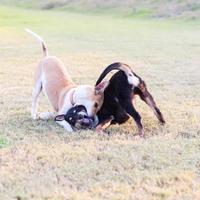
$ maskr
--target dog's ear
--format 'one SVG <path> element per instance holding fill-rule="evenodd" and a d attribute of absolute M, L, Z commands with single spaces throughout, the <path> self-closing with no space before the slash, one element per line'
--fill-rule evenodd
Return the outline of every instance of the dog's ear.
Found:
<path fill-rule="evenodd" d="M 96 95 L 103 94 L 104 91 L 109 84 L 109 81 L 104 81 L 100 83 L 96 86 L 95 87 L 95 93 Z"/>
<path fill-rule="evenodd" d="M 61 121 L 65 120 L 65 115 L 57 115 L 54 120 L 57 121 Z"/>

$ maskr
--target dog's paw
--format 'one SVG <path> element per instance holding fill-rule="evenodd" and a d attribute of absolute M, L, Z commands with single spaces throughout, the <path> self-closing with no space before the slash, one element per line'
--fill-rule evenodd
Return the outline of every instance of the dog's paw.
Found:
<path fill-rule="evenodd" d="M 74 132 L 73 131 L 72 127 L 69 125 L 64 124 L 62 125 L 65 130 L 70 133 Z"/>
<path fill-rule="evenodd" d="M 72 133 L 73 131 L 74 130 L 70 127 L 69 129 L 69 127 L 65 128 L 64 126 L 65 130 L 68 130 L 66 131 Z"/>
<path fill-rule="evenodd" d="M 33 120 L 37 120 L 37 115 L 32 113 L 31 112 L 31 117 Z"/>
<path fill-rule="evenodd" d="M 39 119 L 45 120 L 52 119 L 54 116 L 55 115 L 51 112 L 44 112 L 39 114 Z"/>
<path fill-rule="evenodd" d="M 141 130 L 138 130 L 138 132 L 137 136 L 139 136 L 141 138 L 145 139 L 145 134 L 143 129 L 139 129 Z"/>
<path fill-rule="evenodd" d="M 70 124 L 64 120 L 60 121 L 56 121 L 56 123 L 57 123 L 65 129 L 66 131 L 71 133 L 72 131 L 73 133 L 73 130 Z"/>
<path fill-rule="evenodd" d="M 103 129 L 101 125 L 98 125 L 95 130 L 96 133 L 101 134 L 105 134 L 106 133 Z"/>

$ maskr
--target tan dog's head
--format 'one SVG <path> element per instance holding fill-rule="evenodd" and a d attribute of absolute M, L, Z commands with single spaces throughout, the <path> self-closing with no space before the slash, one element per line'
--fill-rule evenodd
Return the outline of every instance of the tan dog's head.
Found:
<path fill-rule="evenodd" d="M 108 81 L 103 81 L 105 82 L 102 82 L 96 86 L 85 85 L 81 85 L 77 87 L 74 93 L 73 98 L 75 105 L 81 105 L 85 106 L 86 109 L 89 117 L 94 117 L 101 107 L 103 103 L 104 95 L 104 91 L 106 87 L 107 87 L 109 83 Z"/>

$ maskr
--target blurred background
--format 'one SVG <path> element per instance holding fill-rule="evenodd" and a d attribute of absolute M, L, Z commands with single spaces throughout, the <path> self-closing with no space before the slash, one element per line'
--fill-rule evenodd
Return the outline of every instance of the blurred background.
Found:
<path fill-rule="evenodd" d="M 103 12 L 119 14 L 145 17 L 162 18 L 174 18 L 195 19 L 199 19 L 200 15 L 200 0 L 122 0 L 63 0 L 0 0 L 0 3 L 3 5 L 17 6 L 27 8 L 42 9 L 44 10 L 55 9 L 86 12 Z"/>

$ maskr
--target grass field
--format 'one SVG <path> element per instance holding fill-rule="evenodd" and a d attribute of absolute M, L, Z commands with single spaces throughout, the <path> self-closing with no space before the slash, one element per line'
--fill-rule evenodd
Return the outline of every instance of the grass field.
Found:
<path fill-rule="evenodd" d="M 122 0 L 124 1 L 116 0 L 58 0 L 0 0 L 0 4 L 6 5 L 10 5 L 25 8 L 30 8 L 48 10 L 61 10 L 73 12 L 97 13 L 101 13 L 105 14 L 112 13 L 112 15 L 137 16 L 145 18 L 149 17 L 152 18 L 172 18 L 172 19 L 176 18 L 198 20 L 200 19 L 200 2 L 196 0 Z"/>
<path fill-rule="evenodd" d="M 16 199 L 20 200 L 31 199 L 114 199 L 125 200 L 129 199 L 146 200 L 182 200 L 199 199 L 200 195 L 200 69 L 200 21 L 159 20 L 103 15 L 87 14 L 53 11 L 26 10 L 0 6 L 0 13 L 0 170 L 0 199 Z M 139 139 L 134 136 L 137 130 L 135 124 L 131 120 L 123 126 L 113 126 L 109 128 L 110 135 L 99 135 L 92 131 L 84 131 L 73 133 L 68 133 L 51 121 L 33 121 L 30 116 L 31 95 L 34 69 L 42 55 L 41 46 L 23 30 L 28 26 L 44 38 L 48 46 L 50 54 L 55 55 L 62 59 L 66 65 L 75 82 L 79 84 L 93 84 L 105 66 L 116 61 L 121 61 L 133 66 L 134 71 L 144 79 L 166 119 L 166 126 L 160 126 L 149 108 L 137 98 L 135 104 L 143 119 L 147 140 Z M 39 110 L 44 111 L 51 109 L 45 97 L 41 95 L 40 99 Z"/>

